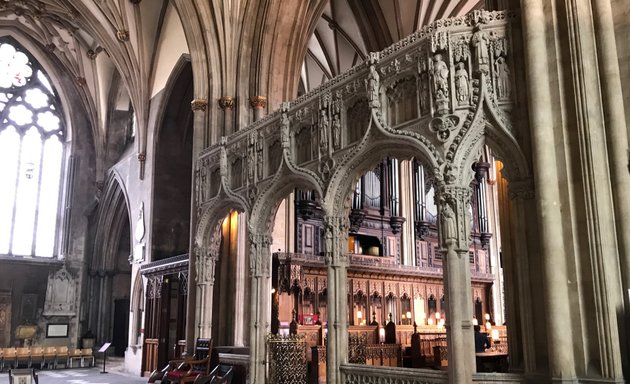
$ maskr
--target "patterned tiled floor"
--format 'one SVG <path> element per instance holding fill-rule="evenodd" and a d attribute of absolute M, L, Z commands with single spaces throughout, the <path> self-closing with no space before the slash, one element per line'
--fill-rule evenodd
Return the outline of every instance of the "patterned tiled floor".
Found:
<path fill-rule="evenodd" d="M 128 384 L 143 384 L 147 382 L 147 378 L 134 377 L 115 372 L 111 372 L 106 374 L 101 374 L 99 368 L 83 368 L 79 369 L 74 369 L 46 370 L 38 372 L 39 380 L 39 384 Z M 0 374 L 0 384 L 8 384 L 9 380 L 7 372 Z"/>

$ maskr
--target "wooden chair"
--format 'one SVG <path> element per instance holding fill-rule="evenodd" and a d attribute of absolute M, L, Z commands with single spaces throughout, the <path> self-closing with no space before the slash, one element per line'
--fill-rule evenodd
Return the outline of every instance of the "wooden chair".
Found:
<path fill-rule="evenodd" d="M 64 364 L 65 369 L 69 367 L 68 363 L 69 357 L 69 350 L 67 346 L 60 346 L 56 348 L 55 368 L 57 368 L 60 363 Z"/>
<path fill-rule="evenodd" d="M 79 366 L 82 367 L 83 366 L 82 353 L 82 349 L 73 348 L 68 350 L 68 357 L 69 367 L 73 369 L 73 361 L 77 361 L 79 362 Z"/>
<path fill-rule="evenodd" d="M 26 368 L 30 368 L 31 364 L 31 353 L 30 348 L 26 347 L 21 347 L 16 349 L 16 368 L 19 368 L 20 364 L 23 364 Z"/>
<path fill-rule="evenodd" d="M 210 356 L 206 357 L 206 358 L 198 360 L 187 360 L 181 363 L 176 369 L 166 373 L 165 377 L 169 382 L 174 384 L 193 383 L 198 376 L 208 376 L 210 371 Z"/>
<path fill-rule="evenodd" d="M 86 366 L 85 365 L 86 360 L 89 361 L 89 367 L 93 367 L 95 364 L 95 359 L 94 357 L 92 348 L 83 348 L 81 353 L 82 361 L 82 366 Z"/>
<path fill-rule="evenodd" d="M 208 383 L 209 384 L 231 384 L 234 374 L 234 370 L 232 366 L 226 365 L 218 365 L 215 369 L 216 373 Z"/>
<path fill-rule="evenodd" d="M 6 367 L 7 365 L 11 368 L 10 369 L 18 367 L 17 366 L 17 355 L 16 357 L 17 352 L 15 348 L 3 348 L 3 358 L 2 362 L 3 364 L 2 368 Z"/>
<path fill-rule="evenodd" d="M 52 365 L 52 368 L 55 369 L 56 367 L 56 347 L 52 346 L 49 346 L 44 348 L 42 366 L 46 366 L 50 369 Z"/>
<path fill-rule="evenodd" d="M 194 362 L 208 358 L 209 360 L 211 346 L 212 344 L 211 339 L 199 338 L 195 344 L 195 353 L 192 357 L 188 357 L 172 360 L 169 361 L 168 365 L 161 370 L 154 370 L 149 377 L 148 383 L 154 383 L 157 381 L 161 382 L 167 379 L 167 374 L 178 370 L 185 362 Z M 181 375 L 180 371 L 177 375 Z"/>
<path fill-rule="evenodd" d="M 39 363 L 39 369 L 43 369 L 44 361 L 45 363 L 44 354 L 44 348 L 40 347 L 32 347 L 31 350 L 31 366 L 34 364 Z"/>

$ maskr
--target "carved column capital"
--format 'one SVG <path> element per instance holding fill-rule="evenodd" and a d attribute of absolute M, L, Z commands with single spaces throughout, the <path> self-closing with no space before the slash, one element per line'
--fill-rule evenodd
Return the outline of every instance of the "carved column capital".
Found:
<path fill-rule="evenodd" d="M 226 111 L 227 110 L 232 110 L 234 106 L 235 100 L 235 98 L 231 96 L 223 96 L 223 97 L 219 99 L 219 106 L 222 110 Z"/>
<path fill-rule="evenodd" d="M 257 96 L 254 96 L 250 97 L 250 104 L 252 108 L 257 109 L 265 109 L 267 104 L 267 98 L 264 96 L 259 96 L 261 95 Z"/>
<path fill-rule="evenodd" d="M 193 99 L 191 102 L 191 108 L 193 112 L 198 112 L 196 111 L 204 112 L 206 111 L 208 103 L 206 99 Z"/>

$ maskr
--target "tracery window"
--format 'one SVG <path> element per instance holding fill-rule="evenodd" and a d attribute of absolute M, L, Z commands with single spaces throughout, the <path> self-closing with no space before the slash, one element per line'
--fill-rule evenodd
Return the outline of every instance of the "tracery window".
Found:
<path fill-rule="evenodd" d="M 56 253 L 56 236 L 59 212 L 60 191 L 64 150 L 64 128 L 59 101 L 56 93 L 42 68 L 27 52 L 11 40 L 3 39 L 0 43 L 0 165 L 0 255 L 53 257 Z"/>

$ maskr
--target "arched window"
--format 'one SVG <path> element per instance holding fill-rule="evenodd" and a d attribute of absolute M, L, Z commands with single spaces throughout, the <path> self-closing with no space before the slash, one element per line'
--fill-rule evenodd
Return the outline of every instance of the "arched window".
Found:
<path fill-rule="evenodd" d="M 11 40 L 0 38 L 0 183 L 0 255 L 52 257 L 56 255 L 56 244 L 64 145 L 64 129 L 60 105 L 57 95 L 42 68 L 25 50 Z"/>

